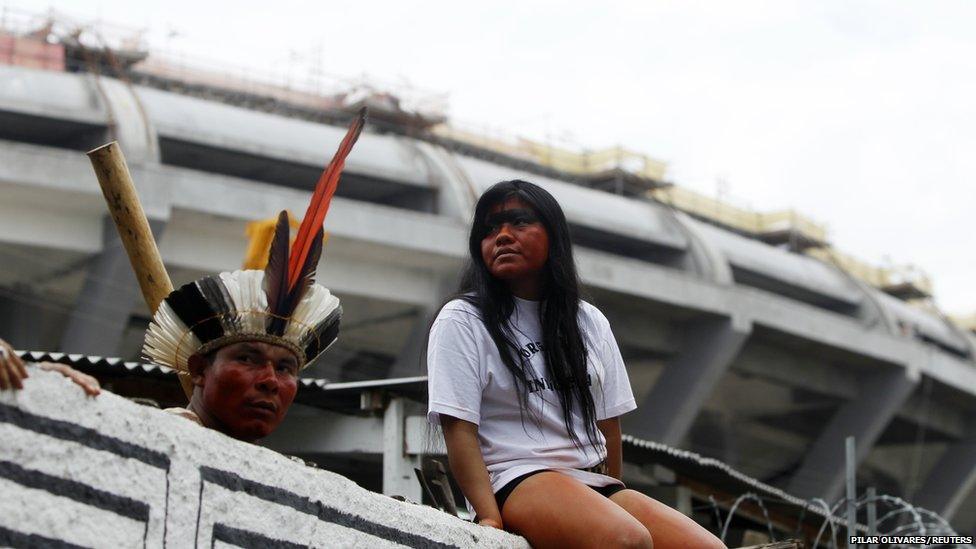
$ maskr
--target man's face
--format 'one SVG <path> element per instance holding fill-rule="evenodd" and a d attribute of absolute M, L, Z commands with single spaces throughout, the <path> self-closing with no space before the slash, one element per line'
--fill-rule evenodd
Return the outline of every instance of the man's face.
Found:
<path fill-rule="evenodd" d="M 298 361 L 293 353 L 285 348 L 261 342 L 242 342 L 223 347 L 217 351 L 211 364 L 205 367 L 197 379 L 202 391 L 202 404 L 205 412 L 219 423 L 220 430 L 228 435 L 241 440 L 252 442 L 270 434 L 282 421 L 297 392 Z"/>

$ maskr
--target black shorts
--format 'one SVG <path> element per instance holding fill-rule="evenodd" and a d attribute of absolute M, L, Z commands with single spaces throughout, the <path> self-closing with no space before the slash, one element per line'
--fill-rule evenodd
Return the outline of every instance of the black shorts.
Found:
<path fill-rule="evenodd" d="M 509 482 L 496 492 L 495 496 L 499 512 L 501 512 L 506 501 L 516 487 L 527 478 L 536 474 L 551 471 L 546 469 L 540 469 L 522 475 Z M 589 487 L 607 498 L 614 494 L 627 488 L 622 484 L 613 484 L 608 486 L 596 487 Z"/>

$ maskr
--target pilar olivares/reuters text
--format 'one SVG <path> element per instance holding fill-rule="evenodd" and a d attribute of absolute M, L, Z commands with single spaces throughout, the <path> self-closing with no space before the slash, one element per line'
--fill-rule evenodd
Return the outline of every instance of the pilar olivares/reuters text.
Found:
<path fill-rule="evenodd" d="M 920 536 L 882 535 L 880 536 L 849 536 L 849 543 L 853 545 L 860 544 L 914 545 L 923 546 L 935 546 L 965 544 L 973 544 L 974 536 L 947 536 L 943 535 L 927 536 Z"/>

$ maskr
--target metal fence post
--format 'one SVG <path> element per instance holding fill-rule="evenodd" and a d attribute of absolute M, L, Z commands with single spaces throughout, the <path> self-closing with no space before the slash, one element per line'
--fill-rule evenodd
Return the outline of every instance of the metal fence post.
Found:
<path fill-rule="evenodd" d="M 877 536 L 877 503 L 876 501 L 877 495 L 875 487 L 869 487 L 866 492 L 867 506 L 867 516 L 868 536 Z M 878 545 L 873 543 L 868 545 L 868 549 L 877 549 Z"/>
<path fill-rule="evenodd" d="M 847 507 L 847 526 L 848 540 L 857 533 L 856 526 L 856 465 L 855 438 L 852 436 L 848 436 L 845 441 L 846 459 L 846 485 Z M 848 543 L 848 548 L 854 547 L 854 544 Z"/>

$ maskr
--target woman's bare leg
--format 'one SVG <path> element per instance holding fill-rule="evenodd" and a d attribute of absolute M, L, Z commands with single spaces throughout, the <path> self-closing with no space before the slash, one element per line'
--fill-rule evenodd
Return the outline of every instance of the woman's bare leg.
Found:
<path fill-rule="evenodd" d="M 647 528 L 621 505 L 611 501 L 580 482 L 564 474 L 550 471 L 536 474 L 525 479 L 512 492 L 501 511 L 505 529 L 524 536 L 536 548 L 558 547 L 563 548 L 615 547 L 626 548 L 653 548 L 652 538 Z"/>
<path fill-rule="evenodd" d="M 610 499 L 635 518 L 651 532 L 657 549 L 687 548 L 692 549 L 725 548 L 724 544 L 710 532 L 682 513 L 639 492 L 627 489 L 612 495 Z"/>

